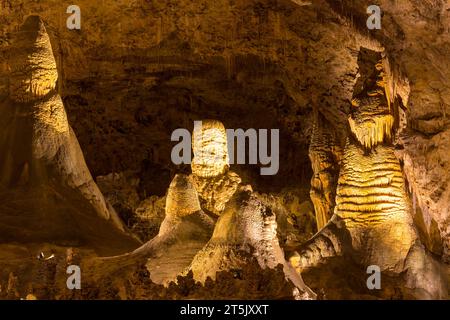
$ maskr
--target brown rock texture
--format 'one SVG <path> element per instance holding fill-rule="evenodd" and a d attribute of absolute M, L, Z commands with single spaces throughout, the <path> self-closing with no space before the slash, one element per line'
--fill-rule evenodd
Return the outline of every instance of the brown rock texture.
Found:
<path fill-rule="evenodd" d="M 14 37 L 13 49 L 8 61 L 11 65 L 9 99 L 2 108 L 3 119 L 1 146 L 2 202 L 6 208 L 12 205 L 14 209 L 4 212 L 1 225 L 3 236 L 7 238 L 16 232 L 19 241 L 42 241 L 53 238 L 61 242 L 79 241 L 92 243 L 92 238 L 98 237 L 103 246 L 105 239 L 113 235 L 123 240 L 125 247 L 134 241 L 126 238 L 124 226 L 112 207 L 108 206 L 90 173 L 75 135 L 69 124 L 61 97 L 56 91 L 57 72 L 51 44 L 42 20 L 37 16 L 29 16 Z M 106 230 L 95 235 L 90 228 L 108 225 L 108 222 L 118 230 Z M 20 219 L 7 218 L 15 215 L 14 210 L 21 212 Z M 14 50 L 19 50 L 20 54 L 14 54 Z"/>
<path fill-rule="evenodd" d="M 218 225 L 241 236 L 227 238 L 253 241 L 253 235 L 225 222 L 227 217 L 234 221 L 246 221 L 247 209 L 257 202 L 264 204 L 255 216 L 259 236 L 264 221 L 274 222 L 260 213 L 270 207 L 258 192 L 285 199 L 276 214 L 277 240 L 281 251 L 299 249 L 292 261 L 317 267 L 299 268 L 306 283 L 320 299 L 373 299 L 448 298 L 443 292 L 448 282 L 450 255 L 450 131 L 449 127 L 450 99 L 450 7 L 447 0 L 376 1 L 330 0 L 164 0 L 77 0 L 82 15 L 81 30 L 68 30 L 66 8 L 74 3 L 64 0 L 0 0 L 0 277 L 2 298 L 26 298 L 28 294 L 41 298 L 201 298 L 242 297 L 292 298 L 293 283 L 285 280 L 287 274 L 283 268 L 263 268 L 253 255 L 237 257 L 248 262 L 237 276 L 235 271 L 218 272 L 215 281 L 195 284 L 194 274 L 186 274 L 175 283 L 167 284 L 187 269 L 195 255 L 206 246 Z M 227 165 L 225 157 L 204 167 L 172 164 L 170 134 L 179 127 L 193 131 L 195 119 L 215 119 L 204 123 L 222 131 L 226 128 L 280 128 L 280 170 L 276 176 L 260 176 L 258 165 Z M 75 247 L 89 272 L 86 289 L 76 294 L 64 292 L 65 249 Z M 369 263 L 381 264 L 385 286 L 380 292 L 369 292 L 365 286 L 366 268 Z M 367 30 L 367 6 L 377 4 L 382 10 L 381 30 Z M 229 203 L 246 184 L 254 202 Z M 35 252 L 54 250 L 56 261 L 34 261 Z M 122 231 L 126 225 L 145 243 L 142 247 Z M 133 173 L 119 182 L 104 181 L 124 172 Z M 37 277 L 35 291 L 26 288 L 30 277 Z M 310 199 L 314 207 L 315 224 L 310 217 Z M 290 190 L 301 190 L 294 202 Z M 225 256 L 228 249 L 216 252 L 220 259 Z M 277 262 L 285 262 L 277 247 Z M 243 286 L 238 280 L 240 275 L 248 281 Z M 92 176 L 98 177 L 101 193 Z M 114 256 L 103 261 L 98 255 Z M 235 211 L 227 211 L 227 205 L 234 205 Z M 211 274 L 221 268 L 213 264 Z M 222 135 L 218 145 L 226 145 Z"/>
<path fill-rule="evenodd" d="M 193 174 L 192 177 L 193 183 L 199 195 L 203 208 L 219 216 L 225 208 L 226 204 L 237 190 L 242 179 L 235 173 L 231 171 L 226 171 L 225 173 L 215 177 L 207 178 L 199 177 Z"/>
<path fill-rule="evenodd" d="M 255 259 L 262 269 L 268 268 L 273 269 L 281 263 L 286 276 L 296 287 L 298 291 L 291 293 L 299 299 L 314 299 L 315 295 L 303 282 L 301 278 L 286 261 L 278 240 L 276 230 L 277 226 L 275 214 L 254 194 L 250 191 L 240 191 L 233 198 L 217 222 L 212 237 L 205 246 L 194 258 L 190 266 L 193 273 L 194 279 L 204 283 L 207 278 L 215 279 L 217 272 L 243 269 Z"/>
<path fill-rule="evenodd" d="M 335 133 L 330 130 L 330 125 L 321 115 L 317 114 L 309 148 L 309 155 L 313 170 L 313 176 L 311 180 L 311 187 L 310 196 L 314 206 L 316 218 L 316 223 L 319 230 L 325 226 L 333 214 L 334 209 L 337 183 L 337 179 L 339 172 L 339 161 L 342 152 Z"/>

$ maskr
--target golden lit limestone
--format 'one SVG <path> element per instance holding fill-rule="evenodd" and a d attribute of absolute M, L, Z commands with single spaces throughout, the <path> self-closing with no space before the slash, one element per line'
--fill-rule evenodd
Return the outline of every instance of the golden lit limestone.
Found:
<path fill-rule="evenodd" d="M 166 215 L 181 217 L 186 216 L 201 210 L 197 192 L 194 187 L 189 176 L 178 174 L 176 174 L 169 187 L 166 199 Z"/>
<path fill-rule="evenodd" d="M 309 156 L 311 161 L 313 172 L 311 183 L 310 197 L 314 206 L 317 226 L 318 230 L 324 227 L 331 217 L 333 213 L 333 209 L 335 204 L 335 193 L 337 181 L 337 174 L 339 170 L 336 157 L 337 149 L 336 143 L 333 135 L 329 129 L 329 125 L 325 125 L 321 117 L 318 113 L 316 117 L 309 149 Z"/>
<path fill-rule="evenodd" d="M 231 171 L 227 171 L 226 173 L 215 177 L 208 178 L 204 178 L 193 175 L 191 175 L 194 185 L 199 194 L 202 207 L 208 211 L 218 215 L 224 210 L 226 204 L 237 190 L 239 185 L 241 182 L 241 178 L 235 173 Z"/>
<path fill-rule="evenodd" d="M 299 247 L 297 252 L 290 257 L 291 263 L 299 273 L 305 268 L 325 263 L 328 258 L 340 255 L 348 257 L 364 268 L 375 264 L 380 270 L 399 274 L 404 273 L 406 285 L 410 285 L 418 291 L 414 292 L 418 298 L 437 298 L 446 293 L 439 278 L 441 273 L 438 264 L 424 249 L 420 242 L 413 222 L 409 200 L 406 193 L 403 176 L 400 164 L 394 153 L 394 147 L 385 140 L 390 137 L 393 121 L 383 86 L 385 85 L 381 64 L 377 64 L 373 75 L 366 80 L 362 93 L 358 95 L 353 105 L 354 109 L 350 119 L 350 127 L 356 139 L 349 137 L 346 143 L 338 181 L 334 214 L 328 223 L 311 240 Z"/>
<path fill-rule="evenodd" d="M 353 250 L 362 254 L 364 264 L 376 264 L 383 270 L 388 270 L 400 272 L 398 265 L 405 260 L 410 249 L 416 240 L 416 236 L 410 211 L 410 207 L 406 193 L 400 164 L 394 153 L 393 146 L 378 145 L 366 153 L 357 145 L 348 141 L 346 146 L 337 188 L 335 214 L 343 221 L 353 240 Z"/>
<path fill-rule="evenodd" d="M 199 201 L 197 192 L 192 184 L 191 177 L 183 174 L 176 174 L 169 187 L 166 198 L 165 217 L 160 227 L 158 235 L 133 252 L 121 257 L 129 260 L 133 257 L 141 257 L 147 260 L 146 267 L 150 271 L 152 281 L 157 283 L 166 284 L 171 281 L 176 281 L 177 276 L 187 268 L 196 254 L 207 243 L 211 236 L 214 226 L 214 220 L 202 211 Z"/>
<path fill-rule="evenodd" d="M 50 159 L 55 156 L 64 139 L 68 138 L 70 129 L 61 97 L 59 95 L 55 95 L 46 100 L 37 102 L 34 105 L 32 113 L 33 121 L 33 125 L 32 148 L 34 157 L 41 159 Z"/>
<path fill-rule="evenodd" d="M 16 102 L 16 107 L 18 111 L 14 120 L 16 127 L 30 128 L 30 132 L 26 131 L 22 132 L 22 139 L 27 140 L 27 135 L 31 134 L 31 159 L 28 155 L 29 151 L 21 151 L 22 157 L 21 161 L 25 162 L 32 171 L 31 175 L 37 179 L 43 178 L 46 174 L 53 175 L 56 181 L 79 191 L 84 198 L 90 203 L 99 216 L 107 220 L 111 220 L 119 229 L 124 230 L 123 224 L 112 207 L 108 206 L 104 198 L 93 179 L 86 165 L 83 154 L 73 131 L 68 122 L 67 116 L 60 96 L 55 90 L 57 78 L 56 62 L 52 52 L 52 48 L 42 20 L 37 16 L 31 16 L 26 19 L 16 36 L 14 50 L 11 56 L 10 98 Z M 48 181 L 44 179 L 40 182 Z"/>
<path fill-rule="evenodd" d="M 193 142 L 194 158 L 191 165 L 192 171 L 192 181 L 199 195 L 202 208 L 219 216 L 224 209 L 226 204 L 236 191 L 241 181 L 240 177 L 235 173 L 229 170 L 227 140 L 226 131 L 224 125 L 219 120 L 205 120 L 194 123 Z"/>
<path fill-rule="evenodd" d="M 360 143 L 369 149 L 378 144 L 383 142 L 386 138 L 389 139 L 391 138 L 391 132 L 394 120 L 393 115 L 374 115 L 370 118 L 369 116 L 367 120 L 362 121 L 354 120 L 353 118 L 349 118 L 349 123 L 351 131 L 353 132 Z"/>
<path fill-rule="evenodd" d="M 386 76 L 382 68 L 381 62 L 375 66 L 375 76 L 367 78 L 363 91 L 353 98 L 352 103 L 352 112 L 348 120 L 352 132 L 360 143 L 367 149 L 369 149 L 384 141 L 386 138 L 388 141 L 391 137 L 391 133 L 394 121 L 394 117 L 391 113 L 389 99 L 386 95 Z"/>
<path fill-rule="evenodd" d="M 10 83 L 10 99 L 20 102 L 24 102 L 33 101 L 46 95 L 50 92 L 55 89 L 58 75 L 55 59 L 54 59 L 50 40 L 42 20 L 37 16 L 32 16 L 27 18 L 17 35 L 13 45 L 14 49 L 11 55 L 10 68 L 11 68 Z"/>
<path fill-rule="evenodd" d="M 202 120 L 204 121 L 195 122 L 192 138 L 192 143 L 194 156 L 191 163 L 192 173 L 197 176 L 206 178 L 213 177 L 223 174 L 228 170 L 229 166 L 226 130 L 224 126 L 220 121 L 214 120 Z"/>
<path fill-rule="evenodd" d="M 227 270 L 238 270 L 255 258 L 261 268 L 275 268 L 278 264 L 282 265 L 286 276 L 298 289 L 297 298 L 306 299 L 314 299 L 315 295 L 303 282 L 301 277 L 286 261 L 277 237 L 277 225 L 275 213 L 267 207 L 255 193 L 242 189 L 235 194 L 216 223 L 212 237 L 202 250 L 196 254 L 190 266 L 196 280 L 204 282 L 208 276 L 215 280 L 216 272 Z"/>

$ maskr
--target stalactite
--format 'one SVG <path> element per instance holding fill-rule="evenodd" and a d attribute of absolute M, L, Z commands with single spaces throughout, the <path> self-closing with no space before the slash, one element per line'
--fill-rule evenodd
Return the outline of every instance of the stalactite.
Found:
<path fill-rule="evenodd" d="M 355 134 L 355 136 L 358 140 L 366 149 L 370 149 L 380 143 L 381 143 L 387 139 L 391 139 L 391 132 L 394 122 L 394 117 L 389 114 L 385 115 L 377 116 L 376 117 L 362 121 L 357 122 L 353 118 L 349 118 L 349 123 L 351 131 Z"/>

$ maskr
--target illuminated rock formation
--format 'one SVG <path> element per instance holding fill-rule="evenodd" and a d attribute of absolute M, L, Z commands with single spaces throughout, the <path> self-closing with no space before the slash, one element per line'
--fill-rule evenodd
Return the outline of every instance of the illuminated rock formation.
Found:
<path fill-rule="evenodd" d="M 211 239 L 206 245 L 195 257 L 190 267 L 196 280 L 204 282 L 208 276 L 215 280 L 217 272 L 225 270 L 240 270 L 254 258 L 261 268 L 275 268 L 279 263 L 283 266 L 286 278 L 292 281 L 299 291 L 295 296 L 302 299 L 313 299 L 315 295 L 303 282 L 301 278 L 284 258 L 284 254 L 279 244 L 277 236 L 277 226 L 275 214 L 251 191 L 242 189 L 234 196 L 217 222 Z"/>
<path fill-rule="evenodd" d="M 202 210 L 219 215 L 223 212 L 226 204 L 236 191 L 241 181 L 238 175 L 229 171 L 227 143 L 225 128 L 221 122 L 214 120 L 206 120 L 194 125 L 193 142 L 194 158 L 191 165 L 192 169 L 192 175 L 177 174 L 173 179 L 167 193 L 165 211 L 165 216 L 157 236 L 130 254 L 123 256 L 127 259 L 134 257 L 139 257 L 147 259 L 147 267 L 151 274 L 152 280 L 158 283 L 166 283 L 175 280 L 177 276 L 187 268 L 196 254 L 201 250 L 210 238 L 216 221 Z"/>
<path fill-rule="evenodd" d="M 166 200 L 166 215 L 172 217 L 184 217 L 201 210 L 197 192 L 189 178 L 183 175 L 177 174 L 172 181 L 169 187 Z"/>
<path fill-rule="evenodd" d="M 389 97 L 387 93 L 387 84 L 386 75 L 384 74 L 382 62 L 380 62 L 375 67 L 377 72 L 375 78 L 369 77 L 366 81 L 363 91 L 356 96 L 352 101 L 352 113 L 348 120 L 349 120 L 350 129 L 357 139 L 366 149 L 370 149 L 386 139 L 390 139 L 394 120 L 390 106 Z"/>
<path fill-rule="evenodd" d="M 35 207 L 44 206 L 48 212 L 48 229 L 52 224 L 56 232 L 64 234 L 63 227 L 58 224 L 59 219 L 65 220 L 64 224 L 70 224 L 70 213 L 56 207 L 77 203 L 85 211 L 93 210 L 93 215 L 109 221 L 117 228 L 124 231 L 122 223 L 114 210 L 108 206 L 87 168 L 84 157 L 75 135 L 68 122 L 61 98 L 55 89 L 58 75 L 50 41 L 42 20 L 36 16 L 30 16 L 25 22 L 15 38 L 10 61 L 11 68 L 10 87 L 10 105 L 8 109 L 2 110 L 7 122 L 1 127 L 2 132 L 0 144 L 1 155 L 0 162 L 2 185 L 9 187 L 18 187 L 29 184 L 35 188 L 28 192 L 30 197 L 36 192 L 40 206 L 36 202 Z M 53 190 L 58 190 L 58 197 L 66 200 L 50 205 L 49 194 L 53 194 Z M 73 232 L 64 232 L 69 238 Z M 82 201 L 89 203 L 87 210 Z M 36 218 L 42 214 L 35 212 Z M 79 196 L 80 200 L 73 200 Z M 78 212 L 79 208 L 72 208 Z M 32 211 L 37 211 L 33 206 Z"/>
<path fill-rule="evenodd" d="M 353 241 L 353 249 L 362 256 L 364 265 L 376 264 L 384 270 L 398 268 L 405 259 L 416 238 L 408 200 L 405 192 L 403 179 L 400 165 L 393 151 L 393 147 L 380 145 L 374 148 L 368 156 L 359 146 L 348 142 L 346 147 L 337 189 L 335 214 L 343 220 L 346 228 L 350 233 L 353 239 L 358 239 L 364 234 L 367 238 L 363 241 Z"/>
<path fill-rule="evenodd" d="M 205 209 L 219 216 L 224 209 L 226 204 L 236 191 L 242 179 L 235 173 L 231 171 L 227 171 L 225 174 L 209 178 L 204 178 L 192 175 L 192 179 L 196 189 L 200 197 L 202 206 Z"/>
<path fill-rule="evenodd" d="M 236 191 L 241 181 L 240 177 L 235 173 L 229 170 L 228 157 L 227 138 L 225 128 L 221 122 L 216 120 L 203 120 L 200 125 L 194 126 L 193 139 L 193 145 L 194 157 L 191 164 L 193 181 L 201 200 L 202 207 L 207 210 L 219 216 L 224 209 L 226 204 Z"/>
<path fill-rule="evenodd" d="M 147 259 L 147 267 L 151 274 L 152 280 L 157 283 L 165 283 L 176 280 L 176 277 L 187 268 L 195 255 L 207 242 L 210 238 L 214 227 L 214 220 L 203 212 L 200 207 L 198 195 L 191 181 L 191 177 L 181 174 L 176 174 L 170 185 L 166 199 L 166 215 L 161 225 L 157 236 L 130 254 L 120 257 L 128 260 L 141 257 Z"/>
<path fill-rule="evenodd" d="M 261 268 L 275 268 L 278 264 L 282 265 L 287 279 L 291 280 L 298 290 L 294 295 L 301 299 L 311 299 L 315 297 L 314 293 L 304 284 L 301 278 L 286 261 L 277 237 L 277 225 L 275 213 L 252 191 L 250 186 L 242 186 L 240 190 L 238 188 L 241 182 L 240 176 L 228 170 L 228 154 L 225 128 L 222 123 L 214 120 L 203 121 L 203 128 L 194 128 L 193 148 L 195 156 L 192 166 L 192 179 L 201 199 L 202 207 L 211 212 L 220 216 L 215 226 L 213 235 L 201 251 L 196 254 L 189 268 L 193 273 L 195 279 L 204 282 L 208 276 L 215 280 L 216 272 L 242 269 L 250 261 L 256 260 Z"/>
<path fill-rule="evenodd" d="M 194 156 L 191 163 L 192 173 L 197 176 L 206 178 L 213 177 L 223 174 L 227 171 L 229 167 L 227 143 L 227 138 L 225 128 L 221 122 L 216 120 L 203 120 L 203 121 L 195 123 L 192 138 L 192 143 Z"/>
<path fill-rule="evenodd" d="M 377 265 L 383 271 L 399 274 L 406 271 L 406 286 L 418 290 L 417 297 L 424 298 L 429 297 L 439 298 L 445 295 L 443 277 L 438 263 L 425 251 L 418 238 L 411 214 L 409 200 L 406 193 L 400 164 L 394 153 L 394 147 L 390 144 L 381 144 L 390 140 L 393 118 L 389 113 L 389 104 L 383 87 L 384 83 L 381 64 L 377 64 L 374 74 L 365 83 L 364 90 L 356 97 L 354 107 L 358 107 L 353 112 L 349 122 L 356 140 L 352 137 L 348 138 L 345 148 L 338 183 L 334 215 L 326 226 L 298 251 L 298 255 L 292 256 L 291 261 L 299 270 L 324 263 L 328 258 L 341 255 L 349 257 L 365 268 L 371 265 Z"/>
<path fill-rule="evenodd" d="M 329 125 L 325 124 L 318 113 L 313 130 L 309 151 L 309 155 L 313 170 L 313 176 L 311 180 L 311 185 L 310 196 L 313 203 L 316 215 L 316 223 L 319 231 L 327 223 L 332 216 L 335 204 L 335 192 L 337 184 L 337 179 L 339 171 L 336 154 L 339 152 L 338 147 L 333 134 L 329 129 Z"/>

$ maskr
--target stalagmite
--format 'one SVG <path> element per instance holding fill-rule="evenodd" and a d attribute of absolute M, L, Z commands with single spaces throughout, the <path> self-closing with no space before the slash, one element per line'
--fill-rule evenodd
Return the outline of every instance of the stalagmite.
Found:
<path fill-rule="evenodd" d="M 208 213 L 221 214 L 226 204 L 236 191 L 241 180 L 237 174 L 229 171 L 227 141 L 225 128 L 221 122 L 216 120 L 203 120 L 194 126 L 192 145 L 194 153 L 194 158 L 191 163 L 192 175 L 176 174 L 168 189 L 165 209 L 166 215 L 157 236 L 130 254 L 111 258 L 117 262 L 127 260 L 132 261 L 137 258 L 145 259 L 153 281 L 165 284 L 173 280 L 188 267 L 197 252 L 202 249 L 211 237 L 215 221 Z M 174 261 L 173 257 L 177 257 Z"/>
<path fill-rule="evenodd" d="M 277 237 L 277 226 L 275 214 L 252 190 L 251 186 L 241 186 L 239 176 L 229 171 L 227 162 L 221 160 L 227 160 L 225 127 L 218 121 L 203 121 L 206 140 L 194 140 L 193 147 L 198 161 L 192 166 L 193 174 L 189 175 L 177 174 L 171 183 L 167 194 L 166 209 L 166 217 L 161 226 L 159 235 L 129 255 L 117 257 L 116 263 L 122 259 L 130 260 L 141 257 L 148 259 L 147 265 L 153 281 L 164 283 L 174 279 L 183 271 L 192 270 L 195 279 L 204 282 L 207 277 L 215 278 L 216 272 L 234 269 L 241 267 L 250 260 L 255 259 L 261 268 L 275 268 L 278 264 L 282 265 L 286 276 L 297 288 L 296 298 L 311 299 L 316 296 L 303 282 L 300 276 L 285 259 Z M 220 155 L 218 163 L 210 165 L 211 155 Z M 201 209 L 205 210 L 220 216 L 217 222 Z M 206 164 L 201 162 L 200 157 L 207 160 Z M 198 135 L 200 131 L 194 130 L 194 135 Z M 210 153 L 204 154 L 205 149 Z"/>
<path fill-rule="evenodd" d="M 203 178 L 193 175 L 192 178 L 195 187 L 199 194 L 201 202 L 203 208 L 219 216 L 225 208 L 226 204 L 236 191 L 242 179 L 235 173 L 231 171 L 228 171 L 224 174 L 216 177 L 208 178 Z"/>
<path fill-rule="evenodd" d="M 15 49 L 10 62 L 11 73 L 10 80 L 10 98 L 19 102 L 27 102 L 34 101 L 46 95 L 55 89 L 58 76 L 56 64 L 51 47 L 50 40 L 42 21 L 38 17 L 34 16 L 28 18 L 22 26 L 16 37 L 15 45 Z"/>
<path fill-rule="evenodd" d="M 373 74 L 366 82 L 364 89 L 354 100 L 354 108 L 350 121 L 350 127 L 354 136 L 347 139 L 338 182 L 334 215 L 326 226 L 309 241 L 299 248 L 298 252 L 291 257 L 291 262 L 299 272 L 306 268 L 319 265 L 326 262 L 328 258 L 341 255 L 352 259 L 365 268 L 371 265 L 378 265 L 382 271 L 400 274 L 406 271 L 406 286 L 423 289 L 415 293 L 418 298 L 438 298 L 445 295 L 439 264 L 431 258 L 420 243 L 410 210 L 410 204 L 406 193 L 400 164 L 394 153 L 394 147 L 389 142 L 393 121 L 384 88 L 385 81 L 380 80 L 384 75 L 378 63 Z M 429 279 L 424 279 L 425 272 Z"/>
<path fill-rule="evenodd" d="M 317 114 L 316 117 L 309 149 L 309 155 L 313 170 L 313 176 L 311 180 L 311 185 L 310 196 L 314 206 L 316 214 L 316 223 L 319 231 L 328 222 L 332 215 L 335 203 L 335 193 L 339 169 L 337 163 L 337 156 L 340 152 L 338 145 L 333 134 L 329 129 L 329 125 L 325 123 L 320 114 Z"/>
<path fill-rule="evenodd" d="M 203 120 L 200 127 L 195 125 L 193 135 L 193 144 L 194 158 L 191 165 L 192 171 L 192 179 L 196 189 L 200 197 L 202 208 L 219 216 L 224 209 L 226 204 L 236 191 L 241 181 L 240 177 L 235 173 L 229 170 L 228 157 L 227 138 L 224 125 L 220 121 L 214 120 Z"/>
<path fill-rule="evenodd" d="M 277 236 L 277 226 L 275 214 L 251 191 L 243 189 L 236 194 L 230 202 L 216 224 L 212 237 L 203 249 L 196 255 L 191 264 L 190 268 L 193 272 L 195 279 L 204 282 L 208 276 L 215 280 L 216 272 L 227 270 L 238 270 L 255 258 L 261 268 L 275 268 L 278 264 L 282 265 L 287 279 L 291 280 L 299 291 L 298 298 L 305 299 L 314 299 L 315 295 L 303 282 L 300 276 L 284 259 L 284 254 L 279 244 Z"/>
<path fill-rule="evenodd" d="M 194 134 L 193 147 L 195 156 L 192 167 L 192 177 L 194 185 L 200 196 L 202 208 L 220 216 L 215 226 L 213 235 L 203 249 L 196 254 L 189 268 L 193 273 L 195 279 L 204 282 L 208 276 L 215 280 L 216 272 L 235 270 L 242 267 L 251 260 L 256 260 L 259 267 L 272 269 L 281 263 L 286 277 L 295 285 L 298 291 L 295 296 L 301 299 L 312 299 L 316 296 L 303 282 L 302 278 L 286 261 L 282 250 L 279 244 L 276 231 L 277 227 L 275 213 L 259 199 L 250 186 L 240 186 L 241 180 L 238 175 L 228 170 L 228 161 L 226 133 L 223 124 L 215 120 L 205 120 L 201 128 L 194 128 Z"/>
<path fill-rule="evenodd" d="M 177 174 L 172 181 L 169 187 L 166 199 L 166 215 L 173 217 L 184 217 L 201 210 L 197 192 L 196 191 L 189 178 L 183 175 Z"/>
<path fill-rule="evenodd" d="M 9 63 L 11 67 L 9 94 L 11 102 L 9 108 L 2 111 L 5 123 L 0 130 L 2 131 L 0 143 L 0 167 L 3 185 L 9 187 L 27 184 L 32 185 L 37 193 L 44 193 L 38 198 L 45 206 L 49 206 L 46 199 L 48 193 L 56 189 L 59 197 L 65 199 L 67 205 L 77 202 L 83 206 L 80 201 L 85 201 L 90 204 L 91 208 L 98 217 L 110 221 L 119 230 L 124 231 L 124 226 L 115 211 L 106 202 L 89 172 L 75 134 L 69 124 L 62 100 L 55 88 L 58 74 L 49 38 L 42 20 L 37 16 L 29 16 L 16 36 Z M 62 228 L 56 224 L 57 218 L 48 216 L 48 226 L 55 222 L 55 228 Z M 57 207 L 63 204 L 56 203 L 54 209 L 58 217 L 62 214 Z M 66 224 L 71 220 L 67 211 Z M 74 200 L 80 195 L 82 200 Z M 68 237 L 73 232 L 65 232 Z M 85 219 L 86 221 L 95 218 L 90 217 Z M 80 216 L 74 219 L 84 219 Z M 77 224 L 83 225 L 84 221 Z"/>

